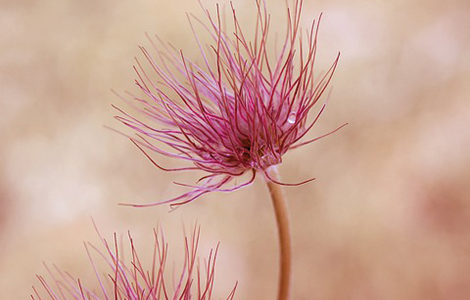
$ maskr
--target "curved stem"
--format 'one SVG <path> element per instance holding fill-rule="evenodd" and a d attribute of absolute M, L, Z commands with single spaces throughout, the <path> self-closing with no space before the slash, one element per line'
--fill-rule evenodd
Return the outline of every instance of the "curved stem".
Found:
<path fill-rule="evenodd" d="M 279 273 L 278 300 L 285 300 L 289 299 L 290 293 L 291 271 L 291 242 L 290 225 L 286 200 L 281 189 L 280 185 L 274 183 L 266 179 L 266 183 L 270 193 L 273 204 L 278 229 L 280 253 L 280 271 Z M 277 181 L 279 181 L 279 175 L 276 167 L 272 166 L 267 171 L 271 177 Z"/>

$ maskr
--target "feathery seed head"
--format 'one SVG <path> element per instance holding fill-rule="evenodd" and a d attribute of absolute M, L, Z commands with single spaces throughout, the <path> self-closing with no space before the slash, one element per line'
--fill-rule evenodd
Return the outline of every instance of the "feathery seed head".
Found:
<path fill-rule="evenodd" d="M 211 250 L 203 265 L 199 265 L 197 254 L 199 243 L 200 231 L 199 227 L 194 227 L 192 235 L 184 238 L 184 260 L 182 268 L 178 271 L 175 267 L 169 275 L 167 269 L 168 245 L 161 230 L 154 230 L 153 254 L 149 268 L 140 257 L 135 247 L 132 235 L 128 234 L 130 250 L 129 259 L 125 259 L 122 253 L 122 248 L 118 246 L 119 241 L 114 233 L 114 242 L 110 243 L 97 232 L 100 238 L 103 250 L 89 243 L 85 243 L 85 248 L 96 277 L 96 285 L 92 287 L 86 285 L 80 280 L 55 266 L 53 270 L 45 265 L 50 278 L 40 275 L 36 275 L 43 289 L 34 287 L 31 297 L 34 300 L 48 299 L 55 300 L 71 299 L 82 300 L 107 300 L 111 299 L 148 300 L 188 299 L 211 300 L 215 276 L 215 266 L 218 249 L 218 244 L 215 250 Z M 232 300 L 235 293 L 236 285 L 226 298 L 226 300 Z M 102 263 L 92 257 L 99 256 Z M 169 276 L 173 280 L 168 280 Z"/>
<path fill-rule="evenodd" d="M 278 53 L 271 53 L 272 47 L 268 37 L 271 20 L 265 1 L 256 0 L 257 13 L 253 39 L 249 39 L 243 32 L 234 8 L 231 3 L 233 32 L 228 32 L 218 7 L 215 15 L 204 9 L 207 22 L 203 22 L 193 16 L 188 16 L 203 63 L 198 64 L 188 59 L 182 52 L 156 38 L 158 45 L 149 37 L 156 54 L 152 56 L 146 48 L 140 47 L 150 70 L 146 70 L 140 60 L 136 60 L 135 70 L 137 75 L 136 84 L 144 96 L 131 95 L 132 101 L 125 100 L 147 118 L 135 117 L 117 108 L 121 114 L 117 119 L 136 131 L 136 137 L 130 137 L 132 141 L 152 162 L 155 166 L 165 171 L 202 170 L 208 173 L 196 186 L 180 184 L 192 188 L 190 192 L 166 201 L 134 206 L 147 206 L 164 203 L 178 205 L 189 202 L 210 191 L 232 191 L 251 184 L 254 180 L 257 172 L 263 172 L 269 180 L 281 184 L 268 176 L 266 169 L 282 162 L 282 157 L 287 151 L 312 142 L 339 130 L 342 126 L 320 137 L 306 141 L 300 141 L 315 124 L 326 106 L 320 107 L 312 119 L 309 114 L 322 96 L 330 81 L 337 65 L 339 54 L 326 72 L 318 76 L 314 67 L 316 57 L 318 28 L 321 16 L 304 33 L 300 24 L 303 0 L 294 0 L 293 7 L 287 7 L 287 24 L 286 33 Z M 191 165 L 181 168 L 164 168 L 150 156 L 150 152 L 188 161 Z M 208 47 L 204 47 L 195 32 L 193 24 L 194 20 L 205 28 L 211 39 Z M 233 186 L 228 185 L 233 178 L 251 171 L 249 181 Z"/>

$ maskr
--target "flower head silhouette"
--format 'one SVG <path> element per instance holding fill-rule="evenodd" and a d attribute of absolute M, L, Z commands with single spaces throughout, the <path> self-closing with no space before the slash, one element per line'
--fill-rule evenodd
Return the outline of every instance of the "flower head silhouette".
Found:
<path fill-rule="evenodd" d="M 135 71 L 137 75 L 136 83 L 143 96 L 121 97 L 145 116 L 136 117 L 116 107 L 120 113 L 116 118 L 134 130 L 137 135 L 130 138 L 155 166 L 166 171 L 201 170 L 208 173 L 195 186 L 179 184 L 191 188 L 190 191 L 169 200 L 132 206 L 147 206 L 165 203 L 176 205 L 187 203 L 211 191 L 233 191 L 252 184 L 258 171 L 264 173 L 267 179 L 278 184 L 297 185 L 311 181 L 311 179 L 295 184 L 282 183 L 271 177 L 266 170 L 271 166 L 281 163 L 282 157 L 287 151 L 313 142 L 340 129 L 345 124 L 322 136 L 306 141 L 300 141 L 315 124 L 324 110 L 325 104 L 321 106 L 313 117 L 309 116 L 330 82 L 338 62 L 339 53 L 328 70 L 319 77 L 314 67 L 316 59 L 318 28 L 322 15 L 304 33 L 300 24 L 303 0 L 295 0 L 292 8 L 287 7 L 287 24 L 286 33 L 278 52 L 273 54 L 270 49 L 276 47 L 269 37 L 271 18 L 264 1 L 256 0 L 256 23 L 251 40 L 244 34 L 233 5 L 231 4 L 233 32 L 227 31 L 224 19 L 218 5 L 215 16 L 203 7 L 208 24 L 191 15 L 189 19 L 203 63 L 197 64 L 189 59 L 180 51 L 156 37 L 157 43 L 149 39 L 155 51 L 153 56 L 145 47 L 140 47 L 146 62 L 150 68 L 144 68 L 140 60 L 136 59 Z M 151 152 L 186 161 L 191 165 L 181 168 L 167 168 L 162 166 L 151 157 Z M 208 33 L 211 41 L 207 47 L 203 46 L 193 26 L 194 21 L 202 25 Z M 246 182 L 229 185 L 234 178 L 248 172 L 252 174 Z"/>
<path fill-rule="evenodd" d="M 85 243 L 85 247 L 97 280 L 96 286 L 89 288 L 80 280 L 54 266 L 54 270 L 45 265 L 50 277 L 49 281 L 43 275 L 36 275 L 41 284 L 42 290 L 33 286 L 33 293 L 30 297 L 34 300 L 49 299 L 55 300 L 70 299 L 90 300 L 109 299 L 150 300 L 186 299 L 211 300 L 215 276 L 215 266 L 218 250 L 218 246 L 210 252 L 203 266 L 199 265 L 197 254 L 199 243 L 200 231 L 199 227 L 194 227 L 192 235 L 184 238 L 184 263 L 178 274 L 174 268 L 172 284 L 167 282 L 168 276 L 166 269 L 168 253 L 168 245 L 161 230 L 154 229 L 153 255 L 150 267 L 146 269 L 144 261 L 139 256 L 130 233 L 128 235 L 130 250 L 130 259 L 126 260 L 120 250 L 119 242 L 115 234 L 111 244 L 98 233 L 104 250 L 100 249 L 89 243 Z M 226 300 L 233 299 L 237 285 L 227 296 Z M 104 264 L 93 258 L 94 251 Z M 107 270 L 101 268 L 107 266 Z"/>

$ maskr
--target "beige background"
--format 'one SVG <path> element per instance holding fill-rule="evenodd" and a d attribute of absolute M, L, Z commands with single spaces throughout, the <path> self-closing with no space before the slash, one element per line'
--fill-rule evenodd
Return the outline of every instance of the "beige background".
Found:
<path fill-rule="evenodd" d="M 306 23 L 322 11 L 325 15 L 320 37 L 320 65 L 326 66 L 338 49 L 343 53 L 333 84 L 334 88 L 327 112 L 310 136 L 318 135 L 344 122 L 351 124 L 339 133 L 310 146 L 288 153 L 281 167 L 282 175 L 288 182 L 317 176 L 317 182 L 296 188 L 286 188 L 292 215 L 294 246 L 294 299 L 470 299 L 470 129 L 470 34 L 470 3 L 463 1 L 352 1 L 330 0 L 326 1 L 306 1 L 304 15 Z M 126 139 L 106 129 L 102 125 L 122 128 L 112 117 L 111 103 L 121 103 L 109 90 L 134 89 L 132 65 L 138 44 L 145 42 L 145 32 L 157 33 L 190 53 L 195 49 L 184 15 L 186 11 L 200 12 L 195 0 L 174 1 L 152 0 L 124 1 L 19 1 L 1 0 L 0 10 L 0 299 L 28 299 L 36 273 L 44 273 L 42 261 L 55 264 L 93 283 L 82 240 L 97 241 L 90 219 L 91 215 L 106 236 L 131 229 L 140 249 L 150 248 L 152 227 L 162 223 L 174 247 L 173 256 L 180 255 L 182 223 L 188 226 L 198 220 L 203 230 L 201 256 L 219 240 L 221 245 L 215 291 L 220 299 L 238 279 L 237 299 L 274 299 L 277 264 L 277 247 L 272 210 L 262 180 L 241 191 L 230 194 L 211 194 L 172 213 L 165 207 L 138 209 L 118 207 L 117 202 L 148 202 L 176 195 L 184 190 L 170 183 L 190 178 L 183 174 L 169 174 L 153 168 Z M 284 15 L 284 1 L 273 0 L 268 3 L 275 19 Z M 234 1 L 241 16 L 253 10 L 252 0 Z M 283 22 L 273 22 L 273 31 L 280 30 Z M 168 166 L 175 164 L 171 160 L 160 158 Z M 208 7 L 213 7 L 213 1 L 205 1 Z"/>

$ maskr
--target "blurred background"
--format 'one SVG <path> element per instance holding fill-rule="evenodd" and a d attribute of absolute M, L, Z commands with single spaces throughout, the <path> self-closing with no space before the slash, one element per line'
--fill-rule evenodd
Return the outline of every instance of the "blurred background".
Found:
<path fill-rule="evenodd" d="M 338 133 L 309 146 L 288 153 L 280 167 L 282 178 L 291 182 L 316 176 L 316 182 L 299 187 L 285 189 L 291 210 L 294 247 L 294 299 L 470 299 L 470 83 L 470 5 L 469 1 L 405 0 L 380 1 L 306 0 L 303 18 L 306 25 L 322 11 L 324 16 L 320 32 L 319 71 L 327 67 L 339 50 L 342 56 L 332 83 L 333 89 L 326 113 L 309 135 L 317 136 L 345 122 L 351 123 Z M 119 202 L 143 203 L 169 198 L 185 190 L 171 183 L 191 178 L 179 173 L 168 174 L 154 168 L 128 140 L 104 127 L 123 128 L 113 118 L 111 103 L 123 104 L 110 90 L 134 90 L 133 57 L 139 55 L 138 44 L 146 43 L 145 32 L 156 33 L 196 58 L 196 49 L 184 12 L 202 13 L 196 0 L 78 1 L 19 1 L 1 0 L 0 7 L 0 293 L 3 299 L 27 299 L 37 281 L 34 275 L 47 273 L 41 262 L 52 263 L 94 285 L 92 273 L 81 241 L 99 242 L 90 219 L 93 217 L 105 237 L 130 230 L 143 256 L 152 249 L 152 228 L 161 223 L 173 248 L 170 260 L 181 258 L 183 224 L 188 227 L 196 221 L 202 226 L 201 257 L 220 240 L 221 244 L 217 267 L 216 299 L 222 299 L 238 279 L 237 299 L 275 299 L 277 277 L 277 240 L 271 204 L 261 177 L 252 186 L 230 194 L 210 194 L 171 213 L 167 207 L 136 209 L 117 206 Z M 285 6 L 283 0 L 269 0 L 268 5 L 274 19 L 272 31 L 282 31 Z M 238 12 L 248 28 L 254 7 L 252 0 L 234 1 Z M 175 163 L 163 156 L 160 161 L 168 167 Z M 215 1 L 202 1 L 212 9 Z"/>

